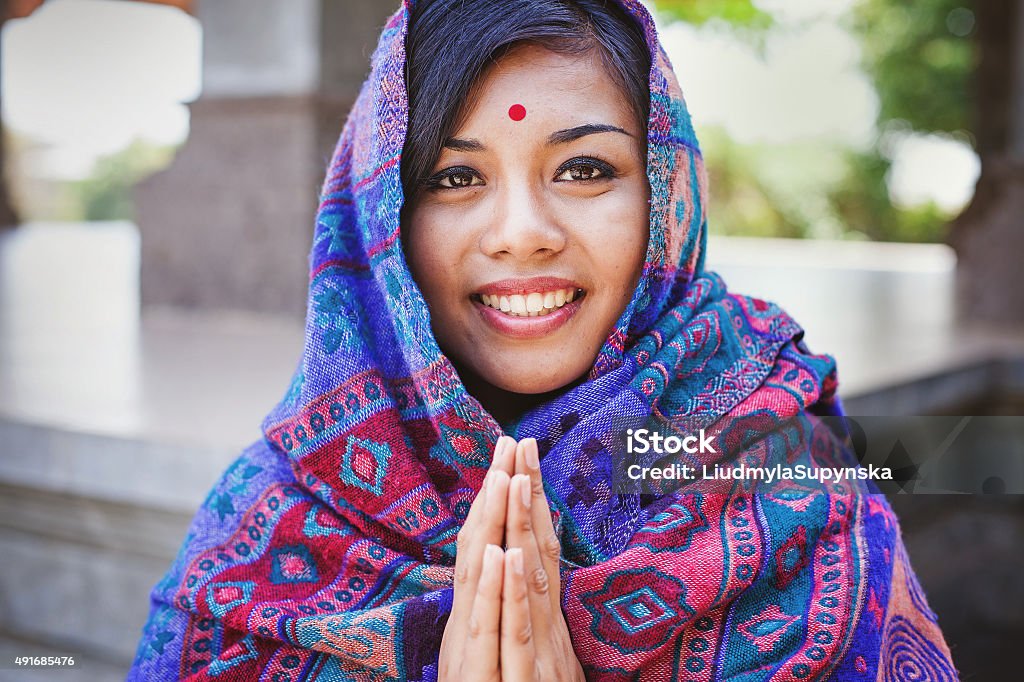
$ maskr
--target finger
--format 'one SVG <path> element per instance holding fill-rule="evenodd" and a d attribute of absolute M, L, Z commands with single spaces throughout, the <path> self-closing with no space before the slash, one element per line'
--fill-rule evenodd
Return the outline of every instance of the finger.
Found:
<path fill-rule="evenodd" d="M 481 498 L 485 497 L 488 477 L 491 471 L 498 469 L 503 470 L 510 476 L 514 473 L 512 469 L 516 450 L 516 441 L 509 436 L 502 436 L 496 443 L 490 466 L 482 484 L 480 492 L 473 501 L 462 528 L 473 525 L 482 514 L 481 509 L 483 503 Z"/>
<path fill-rule="evenodd" d="M 521 550 L 531 619 L 538 642 L 545 643 L 552 624 L 557 602 L 552 600 L 551 578 L 543 563 L 535 536 L 531 512 L 532 494 L 529 476 L 518 474 L 513 477 L 509 492 L 506 528 L 506 541 L 510 551 L 513 548 Z"/>
<path fill-rule="evenodd" d="M 485 545 L 489 544 L 502 545 L 504 530 L 504 508 L 507 495 L 508 476 L 503 467 L 495 470 L 492 466 L 485 478 L 480 492 L 475 499 L 457 537 L 453 604 L 451 617 L 458 623 L 464 622 L 471 606 L 481 571 Z M 511 437 L 501 437 L 496 446 L 495 459 L 499 460 L 499 465 L 514 458 L 515 442 Z M 489 511 L 488 498 L 496 508 Z M 490 474 L 496 471 L 500 474 L 496 478 Z"/>
<path fill-rule="evenodd" d="M 503 470 L 511 477 L 514 473 L 516 447 L 517 443 L 516 440 L 509 436 L 502 436 L 497 440 L 490 467 L 491 470 L 499 469 Z"/>
<path fill-rule="evenodd" d="M 475 592 L 467 630 L 466 645 L 462 653 L 464 657 L 461 666 L 462 678 L 472 680 L 488 680 L 497 677 L 500 663 L 499 659 L 500 625 L 502 610 L 502 590 L 504 567 L 504 554 L 500 547 L 490 544 L 485 548 L 482 566 L 483 570 Z"/>
<path fill-rule="evenodd" d="M 473 502 L 457 537 L 457 548 L 456 561 L 458 567 L 458 556 L 462 551 L 470 548 L 471 544 L 480 548 L 480 553 L 478 558 L 482 558 L 483 547 L 488 540 L 479 541 L 477 530 L 487 515 L 487 494 L 491 480 L 490 473 L 495 470 L 494 463 L 498 463 L 497 470 L 505 471 L 509 468 L 508 460 L 514 457 L 516 441 L 510 437 L 502 436 L 497 442 L 491 468 L 485 477 L 480 491 Z M 472 538 L 478 538 L 475 543 Z M 498 540 L 493 543 L 500 544 Z"/>
<path fill-rule="evenodd" d="M 523 552 L 521 548 L 515 547 L 505 551 L 504 578 L 502 596 L 500 653 L 501 676 L 503 680 L 529 681 L 535 679 L 536 653 L 528 590 L 524 569 Z"/>
<path fill-rule="evenodd" d="M 499 546 L 503 544 L 508 491 L 510 480 L 507 474 L 501 470 L 492 470 L 488 476 L 482 497 L 479 515 L 473 525 L 460 530 L 456 558 L 452 617 L 458 620 L 466 617 L 471 607 L 483 569 L 483 563 L 486 546 L 490 544 Z"/>
<path fill-rule="evenodd" d="M 529 470 L 526 465 L 526 451 L 523 446 L 528 440 L 537 441 L 535 438 L 524 438 L 515 444 L 515 471 L 511 472 L 514 474 L 521 473 L 529 473 Z"/>
<path fill-rule="evenodd" d="M 524 473 L 529 476 L 532 494 L 531 501 L 531 517 L 533 524 L 533 534 L 551 585 L 551 592 L 553 608 L 560 609 L 560 558 L 561 552 L 560 543 L 552 521 L 549 503 L 545 493 L 539 460 L 539 455 L 536 440 L 531 438 L 520 441 L 516 448 L 516 473 Z"/>

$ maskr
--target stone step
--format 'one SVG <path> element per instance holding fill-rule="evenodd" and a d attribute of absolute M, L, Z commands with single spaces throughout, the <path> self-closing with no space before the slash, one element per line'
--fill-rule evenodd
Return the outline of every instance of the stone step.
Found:
<path fill-rule="evenodd" d="M 11 635 L 31 641 L 63 644 L 70 651 L 127 666 L 132 659 L 148 610 L 148 593 L 170 565 L 187 529 L 191 515 L 0 483 L 0 553 L 5 567 L 0 572 L 0 619 Z"/>

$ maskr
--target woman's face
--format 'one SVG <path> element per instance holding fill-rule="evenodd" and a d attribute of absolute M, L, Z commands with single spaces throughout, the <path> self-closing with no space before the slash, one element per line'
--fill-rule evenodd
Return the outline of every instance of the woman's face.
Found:
<path fill-rule="evenodd" d="M 560 389 L 586 374 L 631 297 L 642 269 L 648 236 L 648 186 L 645 161 L 645 128 L 639 125 L 624 93 L 606 72 L 596 51 L 580 56 L 566 56 L 529 44 L 515 47 L 483 75 L 462 125 L 447 141 L 427 183 L 410 204 L 403 231 L 409 264 L 431 310 L 433 330 L 440 346 L 464 373 L 467 369 L 491 386 L 515 393 L 534 394 Z"/>

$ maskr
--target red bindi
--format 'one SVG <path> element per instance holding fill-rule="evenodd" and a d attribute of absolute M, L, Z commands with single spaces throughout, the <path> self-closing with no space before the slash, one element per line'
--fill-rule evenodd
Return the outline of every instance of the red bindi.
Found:
<path fill-rule="evenodd" d="M 524 119 L 526 115 L 526 110 L 524 106 L 520 104 L 513 104 L 509 109 L 508 114 L 510 118 L 514 121 L 520 121 Z"/>

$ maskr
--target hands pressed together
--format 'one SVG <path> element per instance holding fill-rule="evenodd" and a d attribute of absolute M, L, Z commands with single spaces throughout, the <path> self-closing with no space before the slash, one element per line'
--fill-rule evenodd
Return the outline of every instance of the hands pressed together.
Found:
<path fill-rule="evenodd" d="M 453 607 L 442 639 L 439 662 L 440 682 L 485 682 L 584 681 L 582 667 L 575 655 L 560 606 L 559 541 L 554 530 L 542 482 L 536 440 L 528 439 L 519 442 L 504 436 L 497 443 L 491 468 L 458 536 Z"/>

